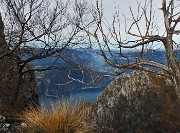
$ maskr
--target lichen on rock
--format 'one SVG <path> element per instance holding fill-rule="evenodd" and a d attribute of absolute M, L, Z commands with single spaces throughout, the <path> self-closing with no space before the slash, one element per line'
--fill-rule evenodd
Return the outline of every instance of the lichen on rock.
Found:
<path fill-rule="evenodd" d="M 178 112 L 180 112 L 180 102 L 177 97 L 173 86 L 170 80 L 162 76 L 142 71 L 134 71 L 134 72 L 126 76 L 116 78 L 113 82 L 111 82 L 105 90 L 99 97 L 95 107 L 91 109 L 92 122 L 97 128 L 99 132 L 103 132 L 107 133 L 110 132 L 117 133 L 121 132 L 126 133 L 147 132 L 145 133 L 156 132 L 169 132 L 167 133 L 174 132 L 180 132 L 180 117 Z"/>

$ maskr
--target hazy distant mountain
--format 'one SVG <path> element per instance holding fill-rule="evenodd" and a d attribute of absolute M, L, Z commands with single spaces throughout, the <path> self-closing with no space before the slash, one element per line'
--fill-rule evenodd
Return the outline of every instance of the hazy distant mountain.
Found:
<path fill-rule="evenodd" d="M 34 60 L 32 63 L 33 66 L 37 68 L 42 68 L 50 66 L 53 64 L 53 69 L 48 71 L 40 72 L 36 72 L 39 90 L 39 93 L 41 97 L 54 97 L 62 95 L 69 95 L 69 93 L 73 91 L 73 90 L 78 91 L 82 89 L 92 93 L 94 88 L 97 91 L 103 91 L 103 89 L 114 79 L 111 77 L 107 78 L 103 78 L 96 80 L 96 77 L 111 73 L 111 67 L 105 63 L 103 58 L 97 54 L 97 51 L 81 50 L 69 49 L 62 51 L 59 56 L 58 54 L 58 59 L 57 61 L 57 57 L 49 57 L 44 59 L 38 60 Z"/>
<path fill-rule="evenodd" d="M 42 68 L 50 66 L 53 64 L 53 68 L 56 68 L 51 70 L 42 72 L 36 72 L 39 90 L 40 95 L 46 97 L 52 97 L 62 95 L 69 95 L 71 91 L 76 91 L 83 90 L 87 89 L 88 91 L 92 90 L 101 91 L 114 79 L 112 77 L 106 78 L 102 78 L 99 82 L 90 84 L 90 82 L 98 76 L 112 73 L 114 68 L 110 67 L 107 63 L 105 63 L 103 58 L 99 55 L 97 50 L 89 50 L 69 49 L 64 49 L 58 56 L 58 60 L 57 57 L 49 57 L 44 59 L 38 60 L 34 60 L 31 64 L 35 67 Z M 118 54 L 116 50 L 114 55 L 112 58 L 109 54 L 109 58 L 113 61 L 115 61 L 119 63 L 127 63 L 129 60 L 130 62 L 134 60 L 138 57 L 139 53 L 138 51 L 126 51 L 122 53 L 122 55 Z M 164 51 L 159 51 L 151 50 L 145 55 L 145 59 L 153 61 L 156 61 L 160 63 L 165 63 L 167 62 L 165 56 L 166 56 Z M 40 48 L 37 53 L 41 50 Z"/>

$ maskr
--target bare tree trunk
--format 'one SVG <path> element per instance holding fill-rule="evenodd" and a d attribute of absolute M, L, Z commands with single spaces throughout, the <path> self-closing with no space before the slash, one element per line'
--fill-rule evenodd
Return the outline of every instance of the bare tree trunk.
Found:
<path fill-rule="evenodd" d="M 2 20 L 1 13 L 0 14 L 0 56 L 1 58 L 2 54 L 4 54 L 7 49 L 7 46 L 4 34 L 4 24 Z"/>
<path fill-rule="evenodd" d="M 165 42 L 166 53 L 168 64 L 169 69 L 170 67 L 172 79 L 175 86 L 175 90 L 177 95 L 180 101 L 180 69 L 177 61 L 176 60 L 173 47 L 172 36 L 174 36 L 170 33 L 169 33 L 166 38 L 164 44 Z"/>
<path fill-rule="evenodd" d="M 166 0 L 162 0 L 162 8 L 164 16 L 164 22 L 167 35 L 168 36 L 164 37 L 164 45 L 166 50 L 166 54 L 168 63 L 167 65 L 171 72 L 171 76 L 174 84 L 175 86 L 175 90 L 177 95 L 180 101 L 180 71 L 178 61 L 177 63 L 176 59 L 173 46 L 173 34 L 176 26 L 179 21 L 178 19 L 176 20 L 174 25 L 172 26 L 173 17 L 174 1 L 175 0 L 171 0 L 168 6 L 166 4 Z"/>

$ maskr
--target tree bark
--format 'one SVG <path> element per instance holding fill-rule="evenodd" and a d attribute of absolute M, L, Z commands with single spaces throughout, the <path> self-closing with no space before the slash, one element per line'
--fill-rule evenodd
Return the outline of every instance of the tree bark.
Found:
<path fill-rule="evenodd" d="M 166 32 L 167 34 L 165 38 L 164 36 L 164 43 L 163 41 L 166 50 L 167 62 L 168 68 L 170 69 L 171 73 L 172 80 L 174 84 L 176 93 L 179 100 L 180 100 L 180 71 L 179 64 L 176 60 L 176 59 L 173 46 L 173 40 L 174 28 L 176 27 L 171 27 L 172 23 L 173 14 L 172 10 L 171 12 L 169 8 L 170 6 L 173 7 L 174 5 L 174 0 L 171 0 L 171 2 L 168 8 L 166 5 L 166 0 L 162 0 L 162 8 L 164 16 L 164 21 Z"/>
<path fill-rule="evenodd" d="M 171 33 L 167 33 L 167 37 L 165 39 L 165 43 L 164 41 L 165 45 L 166 53 L 168 64 L 168 66 L 171 72 L 172 80 L 174 84 L 176 93 L 179 100 L 180 100 L 180 71 L 178 63 L 176 60 L 174 51 L 173 47 L 173 43 L 172 40 L 173 34 Z"/>
<path fill-rule="evenodd" d="M 5 56 L 8 49 L 8 47 L 5 39 L 4 30 L 4 24 L 2 20 L 1 13 L 0 14 L 0 61 L 4 56 L 4 54 Z"/>

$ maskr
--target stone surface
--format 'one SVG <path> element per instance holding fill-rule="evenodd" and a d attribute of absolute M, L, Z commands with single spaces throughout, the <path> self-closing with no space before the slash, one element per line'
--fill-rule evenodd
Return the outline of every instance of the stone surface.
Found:
<path fill-rule="evenodd" d="M 21 125 L 22 128 L 27 128 L 28 125 L 27 124 L 22 122 Z"/>
<path fill-rule="evenodd" d="M 0 133 L 24 133 L 22 132 L 18 132 L 21 130 L 18 130 L 19 127 L 24 128 L 20 125 L 22 124 L 20 123 L 15 122 L 10 124 L 11 123 L 7 123 L 5 116 L 1 115 L 0 116 Z"/>
<path fill-rule="evenodd" d="M 0 123 L 5 123 L 6 120 L 4 116 L 0 115 Z"/>
<path fill-rule="evenodd" d="M 108 86 L 105 90 L 99 97 L 95 107 L 91 108 L 90 112 L 92 123 L 96 127 L 97 131 L 95 132 L 106 133 L 138 133 L 140 132 L 145 133 L 152 133 L 156 132 L 161 133 L 172 133 L 180 132 L 180 114 L 179 116 L 180 108 L 180 103 L 177 98 L 174 88 L 170 80 L 161 76 L 140 71 L 135 71 L 129 75 L 122 77 L 117 78 L 111 83 Z"/>
<path fill-rule="evenodd" d="M 10 129 L 10 124 L 8 123 L 6 123 L 6 118 L 2 115 L 0 115 L 0 132 L 5 133 Z"/>

